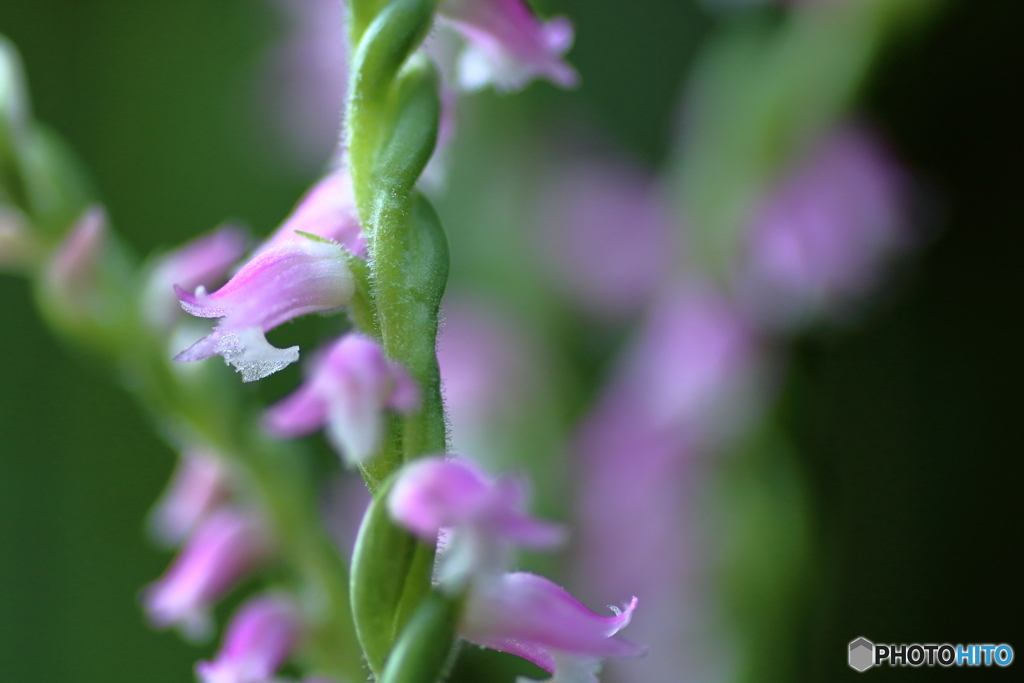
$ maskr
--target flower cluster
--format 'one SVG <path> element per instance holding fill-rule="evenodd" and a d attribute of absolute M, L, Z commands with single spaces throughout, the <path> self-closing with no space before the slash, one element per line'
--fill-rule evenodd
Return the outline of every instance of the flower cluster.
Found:
<path fill-rule="evenodd" d="M 562 529 L 524 514 L 524 490 L 522 483 L 513 479 L 492 480 L 467 458 L 434 456 L 407 465 L 400 473 L 389 494 L 388 505 L 392 517 L 427 543 L 434 543 L 441 533 L 444 541 L 435 577 L 441 590 L 465 594 L 465 607 L 458 633 L 475 644 L 523 657 L 554 675 L 553 681 L 592 681 L 601 659 L 608 657 L 635 657 L 645 649 L 615 635 L 629 623 L 638 601 L 634 598 L 622 609 L 612 607 L 613 615 L 605 617 L 595 614 L 559 586 L 540 576 L 525 572 L 505 572 L 515 547 L 546 548 L 560 543 Z"/>

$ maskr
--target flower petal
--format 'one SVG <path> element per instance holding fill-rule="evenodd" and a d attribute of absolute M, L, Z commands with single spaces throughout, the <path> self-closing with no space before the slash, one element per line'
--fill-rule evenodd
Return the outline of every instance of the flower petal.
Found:
<path fill-rule="evenodd" d="M 562 588 L 543 577 L 525 572 L 507 573 L 493 584 L 481 586 L 471 592 L 460 629 L 463 636 L 474 642 L 499 649 L 506 643 L 529 643 L 549 650 L 602 658 L 640 656 L 646 648 L 615 636 L 617 632 L 628 624 L 637 604 L 636 597 L 622 610 L 615 609 L 614 616 L 603 617 L 592 612 Z"/>

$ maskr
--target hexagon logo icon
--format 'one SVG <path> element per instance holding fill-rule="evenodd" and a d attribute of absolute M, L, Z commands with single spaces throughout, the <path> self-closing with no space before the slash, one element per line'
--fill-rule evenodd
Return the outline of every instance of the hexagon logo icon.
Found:
<path fill-rule="evenodd" d="M 861 637 L 849 643 L 848 662 L 850 667 L 861 673 L 874 665 L 874 647 L 873 643 L 862 637 Z"/>

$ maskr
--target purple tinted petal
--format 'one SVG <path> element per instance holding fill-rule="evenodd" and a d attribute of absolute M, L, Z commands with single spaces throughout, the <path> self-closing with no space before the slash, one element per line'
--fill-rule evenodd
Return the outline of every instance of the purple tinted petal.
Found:
<path fill-rule="evenodd" d="M 788 172 L 754 213 L 738 278 L 741 297 L 759 318 L 774 327 L 799 324 L 812 314 L 835 311 L 872 289 L 887 258 L 907 242 L 906 196 L 907 180 L 876 136 L 863 126 L 848 124 L 834 129 Z"/>
<path fill-rule="evenodd" d="M 216 454 L 193 448 L 185 451 L 181 455 L 171 481 L 155 507 L 150 520 L 150 526 L 153 536 L 162 544 L 169 546 L 177 545 L 187 538 L 201 521 L 206 517 L 226 498 L 228 491 L 228 477 L 225 468 Z"/>
<path fill-rule="evenodd" d="M 262 595 L 249 600 L 235 614 L 227 630 L 222 648 L 214 661 L 197 663 L 196 672 L 202 683 L 248 683 L 268 681 L 290 656 L 296 646 L 301 630 L 297 606 L 285 595 Z"/>
<path fill-rule="evenodd" d="M 58 247 L 46 270 L 46 280 L 49 287 L 65 304 L 75 307 L 85 306 L 90 294 L 94 290 L 98 264 L 108 237 L 108 226 L 106 213 L 102 207 L 92 206 L 84 212 Z"/>
<path fill-rule="evenodd" d="M 468 460 L 461 458 L 447 460 L 440 456 L 419 459 L 405 466 L 392 488 L 388 503 L 389 511 L 394 519 L 425 540 L 432 541 L 442 527 L 454 526 L 469 520 L 487 506 L 490 493 L 488 483 L 478 469 Z"/>
<path fill-rule="evenodd" d="M 553 164 L 553 173 L 545 182 L 549 189 L 532 236 L 538 262 L 543 266 L 546 276 L 562 295 L 593 317 L 614 322 L 629 318 L 650 301 L 671 271 L 676 250 L 672 236 L 678 232 L 667 201 L 662 197 L 652 172 L 641 165 L 611 154 L 599 155 L 592 153 L 567 155 L 563 153 Z"/>
<path fill-rule="evenodd" d="M 617 632 L 628 625 L 637 602 L 635 597 L 624 610 L 610 617 L 602 617 L 592 612 L 559 586 L 540 576 L 522 571 L 505 575 L 495 584 L 479 587 L 471 592 L 460 629 L 461 635 L 474 642 L 511 642 L 526 643 L 549 650 L 599 657 L 629 657 L 643 655 L 645 648 L 616 636 Z"/>
<path fill-rule="evenodd" d="M 216 318 L 225 316 L 227 312 L 226 308 L 211 303 L 209 295 L 204 286 L 197 286 L 195 292 L 191 293 L 175 283 L 173 289 L 183 309 L 191 315 L 203 318 Z"/>
<path fill-rule="evenodd" d="M 322 397 L 313 385 L 307 383 L 266 411 L 264 415 L 264 423 L 271 434 L 280 438 L 288 438 L 306 435 L 322 427 L 326 420 L 326 405 Z"/>
<path fill-rule="evenodd" d="M 384 412 L 388 407 L 407 413 L 418 404 L 418 389 L 412 379 L 399 365 L 388 360 L 379 344 L 361 334 L 347 334 L 330 346 L 325 354 L 315 363 L 309 376 L 297 392 L 274 407 L 267 414 L 268 426 L 280 436 L 293 436 L 308 432 L 326 423 L 328 438 L 343 457 L 352 464 L 366 460 L 378 452 L 384 429 Z"/>
<path fill-rule="evenodd" d="M 223 507 L 204 520 L 164 576 L 144 591 L 143 600 L 152 624 L 160 629 L 178 625 L 189 638 L 202 639 L 208 635 L 210 627 L 209 610 L 213 603 L 225 594 L 269 553 L 269 544 L 263 528 L 251 515 L 233 508 Z"/>

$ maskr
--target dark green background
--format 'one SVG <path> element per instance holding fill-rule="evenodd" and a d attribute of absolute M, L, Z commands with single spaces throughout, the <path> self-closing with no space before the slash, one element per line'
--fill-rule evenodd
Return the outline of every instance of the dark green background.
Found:
<path fill-rule="evenodd" d="M 821 682 L 854 675 L 844 661 L 846 642 L 861 634 L 879 642 L 1010 642 L 1024 658 L 1021 588 L 1022 448 L 1024 197 L 1022 121 L 1024 3 L 970 0 L 956 4 L 912 40 L 889 52 L 867 95 L 868 109 L 889 133 L 901 155 L 926 183 L 935 200 L 927 206 L 940 231 L 888 298 L 857 329 L 815 333 L 797 344 L 790 421 L 813 485 L 823 575 L 806 616 L 800 678 Z M 144 541 L 142 518 L 168 475 L 173 459 L 134 406 L 95 364 L 56 343 L 35 315 L 27 283 L 0 275 L 0 681 L 181 683 L 202 652 L 146 628 L 135 601 L 140 587 L 160 574 L 168 559 Z M 253 121 L 252 69 L 278 30 L 268 6 L 255 0 L 0 0 L 0 28 L 23 52 L 37 116 L 64 134 L 86 163 L 120 233 L 141 253 L 191 237 L 229 217 L 243 217 L 259 235 L 280 220 L 309 180 L 277 169 L 270 143 Z M 705 26 L 683 1 L 566 0 L 559 7 L 577 20 L 578 40 L 572 56 L 586 83 L 579 93 L 560 95 L 541 85 L 528 95 L 581 114 L 654 163 L 663 156 L 692 37 Z M 976 679 L 978 671 L 870 670 L 872 680 L 932 677 Z"/>

